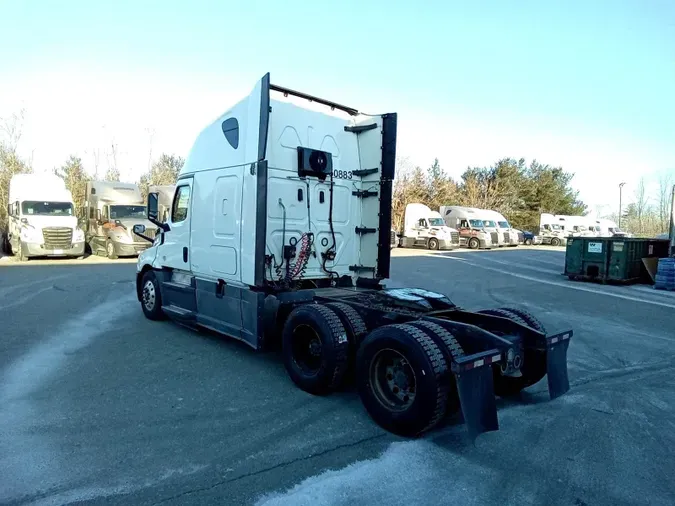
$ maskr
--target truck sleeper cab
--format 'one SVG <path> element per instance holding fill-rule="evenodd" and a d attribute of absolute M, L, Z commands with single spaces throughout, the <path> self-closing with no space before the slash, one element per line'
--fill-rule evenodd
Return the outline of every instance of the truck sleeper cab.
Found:
<path fill-rule="evenodd" d="M 450 227 L 458 230 L 460 239 L 460 245 L 472 249 L 490 249 L 494 246 L 498 246 L 498 235 L 495 230 L 491 233 L 486 230 L 484 222 L 479 217 L 480 210 L 473 208 L 458 206 L 440 206 L 440 212 L 446 224 Z"/>
<path fill-rule="evenodd" d="M 147 218 L 161 230 L 138 259 L 136 281 L 138 299 L 145 316 L 153 321 L 168 317 L 187 326 L 208 328 L 262 350 L 280 342 L 284 364 L 289 377 L 301 389 L 320 396 L 340 388 L 348 371 L 355 371 L 357 390 L 367 412 L 382 427 L 400 435 L 415 436 L 440 424 L 449 414 L 461 409 L 471 435 L 498 429 L 495 397 L 520 391 L 547 376 L 551 399 L 568 391 L 566 353 L 572 331 L 548 335 L 539 321 L 521 310 L 503 308 L 472 312 L 461 309 L 443 295 L 419 289 L 387 289 L 381 282 L 390 276 L 391 192 L 395 169 L 397 114 L 366 116 L 352 108 L 271 84 L 267 73 L 249 95 L 200 132 L 180 174 L 167 223 L 159 221 L 158 194 L 148 194 Z M 143 237 L 144 226 L 138 223 L 133 231 Z"/>

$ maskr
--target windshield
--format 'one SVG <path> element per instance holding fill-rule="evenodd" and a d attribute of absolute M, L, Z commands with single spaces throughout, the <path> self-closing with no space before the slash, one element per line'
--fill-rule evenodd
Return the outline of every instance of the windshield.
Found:
<path fill-rule="evenodd" d="M 561 230 L 561 226 L 556 224 L 551 225 L 551 227 L 553 230 Z"/>
<path fill-rule="evenodd" d="M 488 220 L 483 220 L 484 225 L 485 227 L 496 228 L 496 225 L 494 221 Z"/>
<path fill-rule="evenodd" d="M 429 225 L 432 226 L 444 226 L 445 224 L 444 220 L 441 218 L 429 218 L 428 221 Z"/>
<path fill-rule="evenodd" d="M 479 228 L 483 228 L 484 226 L 484 224 L 482 220 L 477 220 L 473 219 L 469 221 L 472 227 Z"/>
<path fill-rule="evenodd" d="M 48 202 L 24 201 L 22 204 L 22 214 L 27 215 L 54 216 L 71 216 L 74 214 L 73 205 L 68 202 Z"/>
<path fill-rule="evenodd" d="M 146 214 L 146 210 L 145 206 L 129 205 L 115 205 L 110 207 L 110 219 L 137 218 L 145 218 Z"/>
<path fill-rule="evenodd" d="M 511 228 L 508 222 L 506 221 L 499 221 L 498 223 L 500 228 Z"/>

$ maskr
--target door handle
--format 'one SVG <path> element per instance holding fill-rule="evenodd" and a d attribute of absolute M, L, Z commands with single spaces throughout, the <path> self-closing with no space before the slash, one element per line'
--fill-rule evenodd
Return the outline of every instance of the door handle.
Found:
<path fill-rule="evenodd" d="M 183 261 L 187 263 L 188 259 L 188 249 L 187 247 L 183 247 Z"/>

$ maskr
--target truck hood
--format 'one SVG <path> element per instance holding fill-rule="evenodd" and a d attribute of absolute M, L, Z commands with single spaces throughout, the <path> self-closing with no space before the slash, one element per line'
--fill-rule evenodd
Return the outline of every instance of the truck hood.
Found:
<path fill-rule="evenodd" d="M 133 226 L 138 224 L 143 225 L 147 228 L 156 228 L 156 225 L 153 224 L 148 220 L 144 218 L 124 218 L 115 220 L 119 222 L 131 232 L 133 228 Z"/>
<path fill-rule="evenodd" d="M 22 216 L 27 220 L 29 225 L 37 229 L 40 229 L 50 227 L 62 227 L 74 229 L 77 227 L 77 218 L 74 216 Z"/>

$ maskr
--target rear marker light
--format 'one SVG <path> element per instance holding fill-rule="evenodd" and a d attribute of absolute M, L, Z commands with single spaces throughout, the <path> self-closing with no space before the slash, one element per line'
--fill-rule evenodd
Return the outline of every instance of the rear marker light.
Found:
<path fill-rule="evenodd" d="M 554 344 L 558 342 L 558 337 L 554 337 L 551 341 L 552 344 Z"/>
<path fill-rule="evenodd" d="M 482 359 L 480 360 L 478 360 L 473 363 L 473 367 L 479 367 L 483 365 L 484 365 L 485 361 Z"/>

